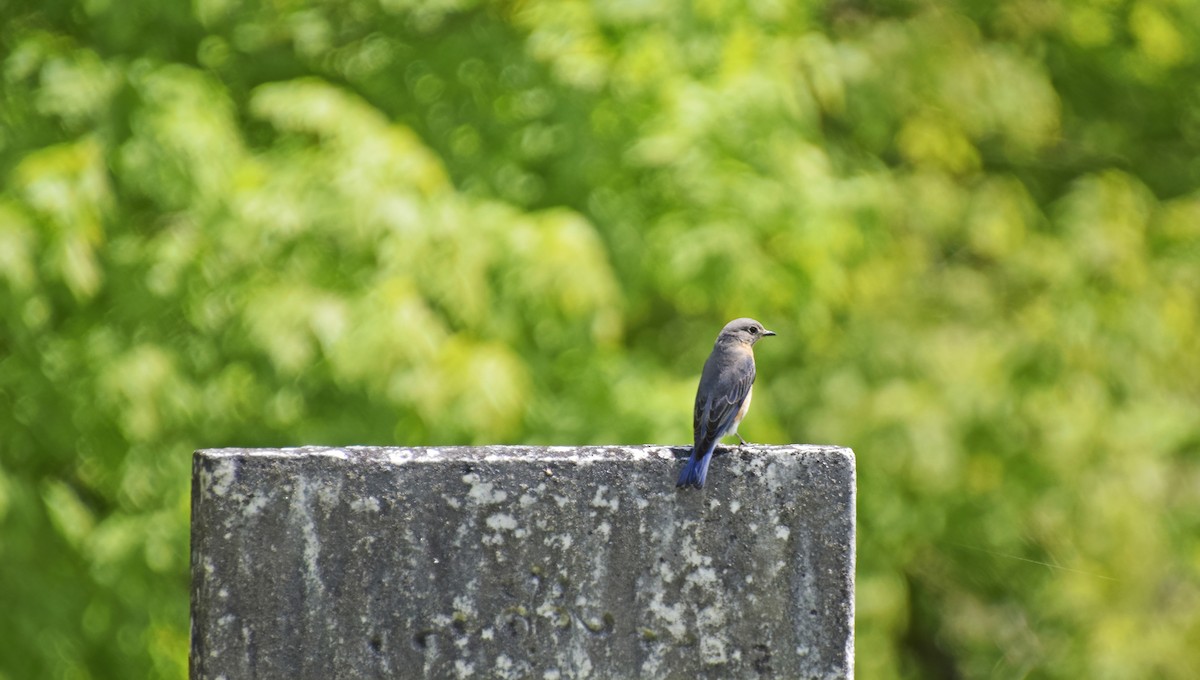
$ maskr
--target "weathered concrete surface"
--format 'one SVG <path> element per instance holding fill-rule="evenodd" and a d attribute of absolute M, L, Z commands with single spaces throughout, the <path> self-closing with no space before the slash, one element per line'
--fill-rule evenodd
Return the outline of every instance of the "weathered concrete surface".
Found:
<path fill-rule="evenodd" d="M 687 448 L 646 447 L 310 448 L 279 450 L 206 450 L 195 453 L 192 510 L 192 623 L 191 674 L 193 678 L 719 678 L 839 678 L 852 676 L 855 477 L 853 452 L 836 447 L 756 446 L 717 451 L 704 491 L 676 490 L 674 483 Z"/>

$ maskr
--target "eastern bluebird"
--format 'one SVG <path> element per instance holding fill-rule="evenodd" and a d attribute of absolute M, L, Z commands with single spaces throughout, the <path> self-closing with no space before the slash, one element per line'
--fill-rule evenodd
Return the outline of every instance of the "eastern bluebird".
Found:
<path fill-rule="evenodd" d="M 761 337 L 777 335 L 762 326 L 759 322 L 749 318 L 740 318 L 730 322 L 722 329 L 704 366 L 697 392 L 694 409 L 694 448 L 678 479 L 677 487 L 693 486 L 698 489 L 703 487 L 711 457 L 719 440 L 729 434 L 736 435 L 742 444 L 748 443 L 737 434 L 737 428 L 750 406 L 756 371 L 752 347 Z"/>

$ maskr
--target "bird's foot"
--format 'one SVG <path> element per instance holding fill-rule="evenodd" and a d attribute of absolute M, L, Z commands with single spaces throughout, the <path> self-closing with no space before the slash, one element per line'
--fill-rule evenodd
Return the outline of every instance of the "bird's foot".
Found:
<path fill-rule="evenodd" d="M 750 443 L 745 440 L 739 435 L 735 433 L 735 437 L 736 435 L 739 440 L 740 444 L 740 446 L 745 446 L 749 444 Z"/>

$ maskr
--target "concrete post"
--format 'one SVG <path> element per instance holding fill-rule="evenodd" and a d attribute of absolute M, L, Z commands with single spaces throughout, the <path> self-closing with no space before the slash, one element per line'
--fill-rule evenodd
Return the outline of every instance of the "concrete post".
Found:
<path fill-rule="evenodd" d="M 853 675 L 854 459 L 848 448 L 754 445 L 717 451 L 704 491 L 674 488 L 686 449 L 649 446 L 593 447 L 306 448 L 275 450 L 202 450 L 194 456 L 192 511 L 192 631 L 190 667 L 192 679 L 311 678 L 847 678 Z"/>

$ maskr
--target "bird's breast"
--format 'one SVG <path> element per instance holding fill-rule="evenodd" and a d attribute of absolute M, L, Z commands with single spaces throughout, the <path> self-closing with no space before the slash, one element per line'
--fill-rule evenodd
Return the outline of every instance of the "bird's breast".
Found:
<path fill-rule="evenodd" d="M 749 409 L 751 403 L 753 391 L 753 386 L 751 386 L 747 392 L 746 396 L 741 405 L 738 411 L 735 419 L 735 423 L 739 423 L 745 416 Z"/>

